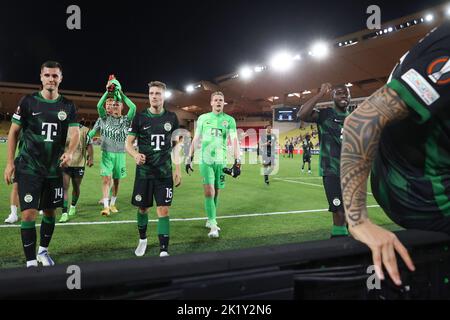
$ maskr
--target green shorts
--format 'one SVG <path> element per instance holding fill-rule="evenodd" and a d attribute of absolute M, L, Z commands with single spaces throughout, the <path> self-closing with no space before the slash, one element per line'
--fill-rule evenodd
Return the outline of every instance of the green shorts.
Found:
<path fill-rule="evenodd" d="M 126 177 L 126 153 L 118 153 L 102 151 L 102 158 L 100 166 L 101 170 L 100 176 L 111 176 L 112 174 L 113 179 L 120 179 Z"/>
<path fill-rule="evenodd" d="M 223 164 L 204 164 L 202 163 L 199 165 L 200 169 L 200 173 L 203 179 L 203 183 L 204 185 L 211 184 L 209 185 L 214 185 L 215 188 L 219 189 L 223 189 L 225 186 L 225 175 L 223 172 L 223 168 L 226 166 Z"/>

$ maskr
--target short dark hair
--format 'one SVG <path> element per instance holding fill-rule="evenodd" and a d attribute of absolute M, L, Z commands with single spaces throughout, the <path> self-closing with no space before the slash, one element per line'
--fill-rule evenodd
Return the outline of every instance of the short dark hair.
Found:
<path fill-rule="evenodd" d="M 55 61 L 47 61 L 45 62 L 41 65 L 41 71 L 44 68 L 59 68 L 62 73 L 62 67 L 60 63 Z"/>
<path fill-rule="evenodd" d="M 158 81 L 152 81 L 148 83 L 148 86 L 149 88 L 154 87 L 158 87 L 164 90 L 165 92 L 166 88 L 166 84 L 162 82 Z"/>

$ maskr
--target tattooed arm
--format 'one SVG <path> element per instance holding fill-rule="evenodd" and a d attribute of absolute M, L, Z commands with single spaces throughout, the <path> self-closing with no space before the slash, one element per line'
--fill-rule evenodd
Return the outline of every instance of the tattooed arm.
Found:
<path fill-rule="evenodd" d="M 359 106 L 351 115 L 346 118 L 344 125 L 341 161 L 341 175 L 342 193 L 349 230 L 354 238 L 368 245 L 372 252 L 373 260 L 378 277 L 384 279 L 381 267 L 383 263 L 389 274 L 397 285 L 401 285 L 395 254 L 396 250 L 405 262 L 410 270 L 414 271 L 414 266 L 406 248 L 402 245 L 394 234 L 372 223 L 369 219 L 366 205 L 367 193 L 367 182 L 371 167 L 377 151 L 381 133 L 385 126 L 394 121 L 403 119 L 408 116 L 409 111 L 406 105 L 398 96 L 395 91 L 386 86 L 383 86 Z"/>

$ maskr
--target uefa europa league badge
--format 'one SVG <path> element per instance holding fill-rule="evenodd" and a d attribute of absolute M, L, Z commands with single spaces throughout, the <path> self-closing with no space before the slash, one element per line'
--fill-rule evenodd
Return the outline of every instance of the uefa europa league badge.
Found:
<path fill-rule="evenodd" d="M 64 121 L 67 117 L 67 115 L 65 111 L 60 111 L 58 114 L 58 118 L 60 121 Z"/>

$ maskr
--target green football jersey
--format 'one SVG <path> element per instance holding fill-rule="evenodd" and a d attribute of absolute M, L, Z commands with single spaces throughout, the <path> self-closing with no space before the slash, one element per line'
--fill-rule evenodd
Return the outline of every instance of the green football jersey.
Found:
<path fill-rule="evenodd" d="M 443 25 L 431 32 L 405 55 L 394 69 L 387 85 L 391 89 L 403 100 L 409 111 L 409 115 L 405 118 L 389 125 L 384 128 L 380 138 L 377 155 L 373 164 L 371 178 L 372 191 L 377 201 L 386 212 L 398 217 L 395 222 L 400 223 L 404 220 L 422 220 L 446 218 L 450 217 L 450 79 L 448 70 L 450 50 L 450 22 L 446 21 Z M 436 226 L 445 224 L 437 223 Z"/>
<path fill-rule="evenodd" d="M 55 100 L 48 100 L 42 97 L 39 91 L 22 98 L 17 109 L 12 118 L 12 122 L 22 127 L 22 135 L 19 149 L 19 153 L 15 161 L 16 171 L 32 175 L 39 175 L 47 177 L 56 177 L 61 173 L 60 162 L 60 157 L 63 154 L 69 126 L 78 126 L 76 118 L 76 107 L 72 102 L 61 95 Z"/>
<path fill-rule="evenodd" d="M 136 166 L 136 178 L 168 178 L 172 177 L 172 162 L 171 158 L 172 144 L 172 136 L 175 130 L 179 129 L 179 124 L 178 119 L 175 113 L 165 110 L 160 114 L 152 114 L 147 108 L 143 112 L 136 114 L 128 133 L 130 135 L 136 136 L 138 141 L 137 144 L 139 152 L 146 156 L 146 163 L 142 165 Z"/>
<path fill-rule="evenodd" d="M 345 117 L 349 114 L 347 112 L 341 113 L 337 112 L 335 108 L 318 109 L 319 115 L 317 122 L 319 131 L 320 151 L 320 161 L 319 174 L 322 176 L 328 176 L 332 175 L 336 176 L 340 176 L 340 162 L 342 142 L 342 134 Z"/>
<path fill-rule="evenodd" d="M 227 141 L 228 137 L 234 140 L 237 136 L 236 123 L 234 118 L 224 113 L 216 114 L 211 112 L 202 115 L 198 118 L 196 132 L 195 130 L 195 135 L 201 137 L 201 162 L 207 164 L 219 163 L 224 164 L 227 162 Z"/>

